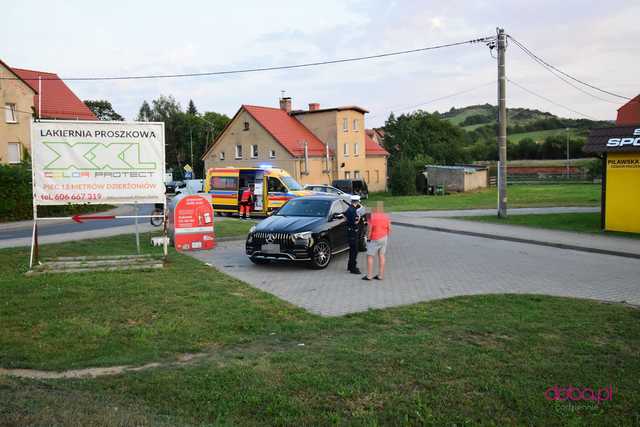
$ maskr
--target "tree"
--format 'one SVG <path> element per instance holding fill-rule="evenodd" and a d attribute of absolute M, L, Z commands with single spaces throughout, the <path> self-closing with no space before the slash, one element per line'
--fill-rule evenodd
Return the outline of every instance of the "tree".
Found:
<path fill-rule="evenodd" d="M 106 100 L 85 100 L 84 102 L 87 107 L 97 116 L 98 120 L 109 121 L 123 121 L 124 117 L 117 113 L 113 108 L 110 102 Z"/>
<path fill-rule="evenodd" d="M 201 159 L 209 144 L 224 128 L 230 120 L 226 115 L 213 112 L 206 112 L 200 115 L 192 104 L 193 113 L 182 111 L 180 104 L 171 96 L 161 96 L 151 102 L 151 106 L 144 100 L 138 115 L 138 120 L 163 122 L 165 126 L 165 151 L 167 168 L 178 172 L 176 179 L 184 172 L 183 168 L 187 163 L 191 165 L 195 172 L 195 176 L 200 178 L 204 176 L 204 163 Z M 193 165 L 191 162 L 193 152 Z"/>
<path fill-rule="evenodd" d="M 403 158 L 416 159 L 420 156 L 429 156 L 435 163 L 446 164 L 465 163 L 468 159 L 468 154 L 464 149 L 466 138 L 463 130 L 450 122 L 432 114 L 422 111 L 418 111 L 408 114 L 403 114 L 396 118 L 392 113 L 385 124 L 385 136 L 384 143 L 385 147 L 390 153 L 389 161 L 391 165 Z"/>
<path fill-rule="evenodd" d="M 416 161 L 403 158 L 396 162 L 391 169 L 390 183 L 390 188 L 391 192 L 394 196 L 399 195 L 412 195 L 416 193 Z"/>
<path fill-rule="evenodd" d="M 518 155 L 517 159 L 537 159 L 539 150 L 539 145 L 531 138 L 524 138 L 519 141 L 517 151 Z"/>
<path fill-rule="evenodd" d="M 152 112 L 150 107 L 146 100 L 144 100 L 139 111 L 136 121 L 150 121 L 151 119 Z"/>
<path fill-rule="evenodd" d="M 197 109 L 192 99 L 191 101 L 190 99 L 187 110 L 187 114 L 192 115 L 197 115 L 198 113 Z"/>

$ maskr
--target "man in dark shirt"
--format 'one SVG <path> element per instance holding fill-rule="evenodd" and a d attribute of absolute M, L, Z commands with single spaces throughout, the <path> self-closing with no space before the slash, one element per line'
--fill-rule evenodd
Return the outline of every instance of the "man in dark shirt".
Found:
<path fill-rule="evenodd" d="M 347 233 L 349 248 L 348 271 L 353 274 L 361 274 L 361 272 L 357 266 L 358 244 L 359 230 L 360 214 L 359 209 L 361 208 L 360 203 L 360 196 L 354 195 L 351 198 L 351 204 L 345 213 L 345 217 L 347 225 Z"/>

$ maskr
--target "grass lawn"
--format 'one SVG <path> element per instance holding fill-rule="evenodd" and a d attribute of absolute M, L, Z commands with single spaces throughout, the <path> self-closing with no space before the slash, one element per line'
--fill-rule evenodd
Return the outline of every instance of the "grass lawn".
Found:
<path fill-rule="evenodd" d="M 246 237 L 249 230 L 256 222 L 251 220 L 243 220 L 231 218 L 226 218 L 221 220 L 216 216 L 214 224 L 215 229 L 215 233 L 217 237 Z"/>
<path fill-rule="evenodd" d="M 601 188 L 596 184 L 566 184 L 530 185 L 512 185 L 508 187 L 508 207 L 578 206 L 598 206 L 600 202 Z M 393 196 L 389 193 L 372 193 L 366 203 L 370 206 L 374 206 L 376 202 L 380 200 L 384 201 L 386 211 L 409 211 L 434 210 L 495 208 L 497 203 L 496 187 L 494 187 L 467 193 L 455 193 L 444 196 Z"/>
<path fill-rule="evenodd" d="M 514 142 L 518 142 L 525 138 L 530 138 L 537 142 L 542 142 L 546 138 L 550 136 L 556 136 L 567 137 L 567 132 L 565 128 L 561 128 L 559 129 L 554 129 L 534 131 L 514 134 L 512 133 L 508 135 L 508 140 Z M 568 133 L 568 138 L 575 138 L 581 135 L 579 130 L 575 129 L 570 129 Z"/>
<path fill-rule="evenodd" d="M 579 425 L 586 424 L 631 425 L 640 408 L 640 327 L 640 309 L 596 302 L 531 295 L 495 295 L 462 297 L 334 318 L 315 316 L 225 275 L 188 256 L 171 251 L 168 266 L 161 271 L 25 276 L 28 249 L 0 250 L 0 366 L 62 370 L 71 368 L 172 361 L 182 352 L 206 352 L 208 356 L 191 364 L 129 373 L 120 376 L 77 380 L 21 380 L 0 375 L 0 424 L 127 425 L 418 425 L 422 424 L 451 425 Z M 555 386 L 603 387 L 612 383 L 617 389 L 613 400 L 596 405 L 589 402 L 549 402 L 544 397 L 545 389 Z M 81 252 L 123 253 L 133 247 L 131 235 L 42 247 L 47 256 Z"/>
<path fill-rule="evenodd" d="M 541 228 L 589 233 L 600 234 L 623 237 L 640 238 L 640 234 L 631 233 L 609 232 L 602 232 L 600 228 L 600 213 L 559 213 L 557 214 L 540 214 L 512 215 L 505 219 L 501 219 L 494 216 L 482 216 L 460 217 L 455 219 L 457 219 L 486 222 L 490 223 L 527 226 Z"/>

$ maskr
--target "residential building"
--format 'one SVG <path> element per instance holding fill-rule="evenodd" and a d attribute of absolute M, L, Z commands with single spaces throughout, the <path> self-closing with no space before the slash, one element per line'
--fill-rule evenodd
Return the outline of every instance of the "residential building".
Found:
<path fill-rule="evenodd" d="M 24 153 L 30 151 L 30 124 L 33 117 L 46 119 L 89 120 L 98 120 L 91 111 L 56 74 L 47 72 L 14 68 L 10 67 L 0 60 L 0 104 L 3 108 L 4 113 L 0 125 L 0 163 L 20 163 L 23 159 Z"/>
<path fill-rule="evenodd" d="M 2 109 L 2 117 L 0 117 L 0 164 L 13 164 L 23 161 L 24 149 L 29 146 L 30 136 L 30 124 L 32 115 L 34 111 L 34 98 L 36 91 L 6 64 L 0 60 L 0 105 Z"/>
<path fill-rule="evenodd" d="M 244 167 L 266 164 L 285 169 L 302 184 L 330 184 L 334 179 L 357 178 L 366 180 L 370 191 L 382 191 L 386 189 L 388 154 L 381 144 L 369 137 L 365 128 L 365 109 L 357 106 L 346 106 L 321 109 L 318 103 L 309 104 L 309 110 L 292 110 L 292 98 L 281 98 L 279 108 L 242 105 L 225 129 L 214 141 L 203 157 L 206 169 L 213 167 Z"/>
<path fill-rule="evenodd" d="M 619 108 L 617 111 L 617 116 L 616 125 L 620 126 L 629 125 L 633 125 L 640 124 L 640 94 Z"/>

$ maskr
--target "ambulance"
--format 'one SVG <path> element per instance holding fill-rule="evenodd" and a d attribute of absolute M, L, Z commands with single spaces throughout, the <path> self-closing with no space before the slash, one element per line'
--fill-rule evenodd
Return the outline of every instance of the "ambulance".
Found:
<path fill-rule="evenodd" d="M 204 191 L 210 195 L 212 204 L 215 212 L 234 214 L 239 213 L 239 203 L 243 190 L 253 185 L 254 191 L 254 204 L 252 212 L 252 216 L 267 216 L 280 207 L 291 198 L 315 194 L 314 192 L 306 190 L 293 178 L 285 170 L 268 166 L 261 166 L 254 168 L 237 168 L 233 167 L 217 168 L 210 168 L 207 172 Z"/>

